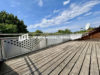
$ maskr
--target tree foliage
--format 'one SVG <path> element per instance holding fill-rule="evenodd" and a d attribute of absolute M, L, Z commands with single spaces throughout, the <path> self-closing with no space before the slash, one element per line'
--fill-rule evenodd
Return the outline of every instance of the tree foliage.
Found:
<path fill-rule="evenodd" d="M 0 31 L 2 33 L 27 33 L 28 32 L 26 28 L 28 27 L 25 25 L 23 21 L 18 19 L 17 16 L 12 15 L 14 14 L 10 14 L 4 11 L 1 11 L 0 14 L 0 28 L 1 26 Z M 3 26 L 4 29 L 2 29 Z"/>
<path fill-rule="evenodd" d="M 66 34 L 71 34 L 72 33 L 71 30 L 67 29 L 63 30 L 58 30 L 57 32 L 51 33 L 44 33 L 40 30 L 36 30 L 35 32 L 29 32 L 29 35 L 32 36 L 41 36 L 39 35 L 44 36 L 53 35 Z"/>
<path fill-rule="evenodd" d="M 34 32 L 30 32 L 29 35 L 32 36 L 37 36 L 44 35 L 44 34 L 41 30 L 37 30 Z"/>
<path fill-rule="evenodd" d="M 17 28 L 16 25 L 8 24 L 0 24 L 0 32 L 5 33 L 12 33 L 10 32 L 15 33 L 17 32 Z"/>
<path fill-rule="evenodd" d="M 35 33 L 44 33 L 40 30 L 36 30 Z"/>
<path fill-rule="evenodd" d="M 87 30 L 82 30 L 74 32 L 75 33 L 84 33 L 92 31 L 92 30 L 95 28 L 91 27 Z"/>
<path fill-rule="evenodd" d="M 65 33 L 69 34 L 72 33 L 71 30 L 67 29 L 65 29 Z"/>
<path fill-rule="evenodd" d="M 64 33 L 64 30 L 58 30 L 57 34 L 58 33 Z"/>
<path fill-rule="evenodd" d="M 58 33 L 64 34 L 68 34 L 72 33 L 71 30 L 67 29 L 63 30 L 58 30 L 57 34 Z"/>

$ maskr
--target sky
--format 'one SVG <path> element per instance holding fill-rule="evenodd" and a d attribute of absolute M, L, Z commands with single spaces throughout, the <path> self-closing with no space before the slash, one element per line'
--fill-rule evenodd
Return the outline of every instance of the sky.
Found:
<path fill-rule="evenodd" d="M 91 27 L 98 27 L 100 24 L 100 0 L 0 0 L 0 11 L 4 11 L 3 10 L 9 13 L 11 13 L 15 15 L 16 17 L 17 15 L 19 19 L 24 21 L 25 25 L 27 25 L 27 29 L 31 32 L 33 32 L 37 30 L 42 30 L 44 32 L 55 32 L 61 29 L 61 30 L 68 29 L 69 29 L 74 32 L 75 31 L 81 30 L 82 28 L 85 29 L 86 24 L 90 24 Z"/>

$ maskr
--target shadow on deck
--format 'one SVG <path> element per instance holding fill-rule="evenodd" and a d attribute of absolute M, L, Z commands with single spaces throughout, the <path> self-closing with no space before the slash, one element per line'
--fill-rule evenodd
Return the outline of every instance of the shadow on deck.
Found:
<path fill-rule="evenodd" d="M 20 75 L 16 72 L 9 66 L 4 62 L 0 62 L 0 75 L 4 75 L 8 73 L 10 70 L 11 72 L 12 71 L 14 75 Z M 5 72 L 6 69 L 9 70 L 8 72 Z"/>

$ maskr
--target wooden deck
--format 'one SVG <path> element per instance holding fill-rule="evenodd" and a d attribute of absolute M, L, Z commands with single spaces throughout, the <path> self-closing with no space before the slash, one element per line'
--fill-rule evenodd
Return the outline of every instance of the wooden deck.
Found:
<path fill-rule="evenodd" d="M 9 60 L 4 63 L 1 68 L 0 75 L 100 75 L 100 41 L 73 41 L 69 42 L 56 46 L 46 49 L 42 51 L 39 51 L 39 52 L 23 56 Z"/>

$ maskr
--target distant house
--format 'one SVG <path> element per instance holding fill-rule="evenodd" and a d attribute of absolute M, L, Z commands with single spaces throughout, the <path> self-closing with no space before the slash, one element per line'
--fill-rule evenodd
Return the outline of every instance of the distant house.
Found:
<path fill-rule="evenodd" d="M 88 39 L 100 39 L 100 26 L 96 28 L 95 28 L 91 31 L 87 33 L 84 34 L 81 39 L 85 40 Z"/>

